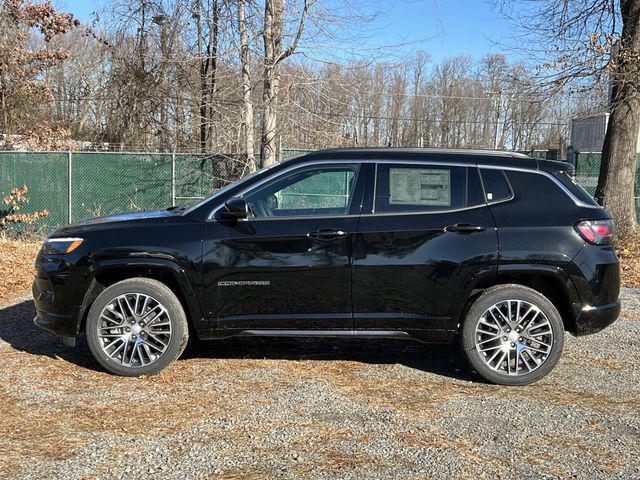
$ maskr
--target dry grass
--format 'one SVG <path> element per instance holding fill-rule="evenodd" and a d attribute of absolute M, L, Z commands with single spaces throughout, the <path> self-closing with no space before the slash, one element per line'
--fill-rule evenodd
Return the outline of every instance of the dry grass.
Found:
<path fill-rule="evenodd" d="M 627 287 L 634 288 L 640 288 L 640 235 L 635 236 L 618 242 L 616 251 L 621 263 L 621 270 L 622 284 Z"/>
<path fill-rule="evenodd" d="M 29 295 L 34 273 L 34 261 L 41 243 L 31 242 L 23 242 L 0 237 L 0 305 L 4 305 Z"/>
<path fill-rule="evenodd" d="M 213 365 L 205 360 L 187 360 L 176 363 L 173 368 L 153 377 L 138 379 L 118 377 L 88 369 L 81 369 L 73 363 L 13 350 L 2 354 L 3 368 L 10 380 L 0 389 L 2 408 L 0 419 L 0 472 L 20 472 L 25 458 L 34 458 L 48 461 L 65 459 L 77 454 L 78 449 L 89 443 L 99 434 L 114 434 L 127 438 L 145 435 L 169 435 L 177 431 L 185 431 L 206 419 L 225 417 L 232 411 L 234 416 L 246 415 L 252 405 L 243 405 L 241 400 L 257 390 L 267 391 L 272 387 L 266 382 L 253 380 L 249 382 L 237 381 L 229 395 L 222 395 L 209 387 L 201 385 L 202 373 L 196 366 L 202 362 L 208 363 L 207 376 L 231 371 L 242 372 L 244 360 L 221 361 Z M 33 392 L 41 392 L 37 400 L 26 400 L 14 394 L 14 389 L 6 388 L 7 384 L 22 385 L 18 390 L 24 393 L 24 383 L 19 378 L 24 371 L 30 372 L 29 389 Z M 117 400 L 123 392 L 137 392 L 127 403 L 119 406 Z M 212 431 L 211 436 L 237 435 L 233 430 L 228 432 Z M 99 400 L 95 399 L 95 392 L 114 392 L 112 397 L 104 394 Z M 123 421 L 122 411 L 126 411 L 127 420 Z"/>

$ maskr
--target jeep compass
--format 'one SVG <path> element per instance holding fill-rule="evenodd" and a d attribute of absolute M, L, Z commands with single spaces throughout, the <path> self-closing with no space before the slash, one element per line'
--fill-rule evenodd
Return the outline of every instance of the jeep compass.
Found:
<path fill-rule="evenodd" d="M 50 234 L 37 257 L 33 289 L 37 325 L 62 337 L 71 346 L 83 334 L 94 357 L 107 371 L 132 376 L 155 374 L 181 356 L 190 335 L 202 340 L 242 336 L 346 337 L 412 339 L 428 343 L 459 341 L 471 367 L 489 382 L 519 386 L 538 380 L 552 370 L 562 353 L 565 331 L 577 336 L 598 332 L 619 317 L 619 264 L 612 245 L 613 225 L 608 213 L 572 180 L 572 165 L 508 152 L 420 149 L 336 149 L 316 152 L 266 168 L 220 190 L 195 205 L 164 210 L 102 217 L 62 227 Z"/>

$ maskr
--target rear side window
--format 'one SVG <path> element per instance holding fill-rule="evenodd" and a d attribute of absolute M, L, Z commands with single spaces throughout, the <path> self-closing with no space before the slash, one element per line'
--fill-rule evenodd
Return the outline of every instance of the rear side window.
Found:
<path fill-rule="evenodd" d="M 504 172 L 502 170 L 492 169 L 481 169 L 481 174 L 487 202 L 491 203 L 493 202 L 500 201 L 512 198 L 513 193 Z"/>
<path fill-rule="evenodd" d="M 454 166 L 426 165 L 380 164 L 377 166 L 374 211 L 378 213 L 405 212 L 435 212 L 463 208 L 484 203 L 480 193 L 480 187 L 477 170 L 473 168 Z"/>
<path fill-rule="evenodd" d="M 580 200 L 590 205 L 596 206 L 598 205 L 594 198 L 581 186 L 576 183 L 571 175 L 564 171 L 558 171 L 553 173 L 554 177 L 560 181 L 570 192 Z"/>

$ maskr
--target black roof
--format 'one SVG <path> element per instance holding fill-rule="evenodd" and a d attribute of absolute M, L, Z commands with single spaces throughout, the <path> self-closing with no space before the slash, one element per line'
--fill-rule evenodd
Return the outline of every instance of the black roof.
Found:
<path fill-rule="evenodd" d="M 364 160 L 362 159 L 391 161 L 422 160 L 429 160 L 449 163 L 468 163 L 472 165 L 484 165 L 505 166 L 529 169 L 560 170 L 570 170 L 574 167 L 568 163 L 549 160 L 538 160 L 521 153 L 505 151 L 489 150 L 459 149 L 427 148 L 331 148 L 312 152 L 292 160 L 302 161 L 327 159 L 338 160 Z"/>

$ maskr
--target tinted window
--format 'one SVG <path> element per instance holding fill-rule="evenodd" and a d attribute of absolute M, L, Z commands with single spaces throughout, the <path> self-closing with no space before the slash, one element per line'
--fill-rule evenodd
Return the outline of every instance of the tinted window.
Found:
<path fill-rule="evenodd" d="M 333 167 L 311 167 L 299 169 L 281 176 L 245 195 L 254 216 L 261 217 L 310 216 L 319 215 L 340 215 L 348 212 L 358 167 L 354 165 L 341 165 Z"/>
<path fill-rule="evenodd" d="M 575 182 L 573 177 L 566 172 L 562 171 L 557 171 L 559 172 L 554 172 L 554 176 L 570 191 L 580 200 L 591 205 L 597 205 L 597 203 L 594 199 L 583 187 L 579 185 Z"/>
<path fill-rule="evenodd" d="M 374 211 L 378 213 L 394 212 L 439 211 L 455 209 L 483 203 L 480 193 L 480 187 L 476 170 L 465 167 L 449 166 L 431 166 L 392 164 L 379 164 L 377 168 L 376 181 L 375 207 Z"/>
<path fill-rule="evenodd" d="M 512 192 L 506 176 L 502 170 L 488 169 L 481 169 L 481 173 L 487 202 L 493 202 L 508 199 L 512 197 Z"/>
<path fill-rule="evenodd" d="M 468 168 L 468 206 L 483 204 L 485 203 L 484 195 L 480 179 L 479 170 L 476 168 Z"/>

